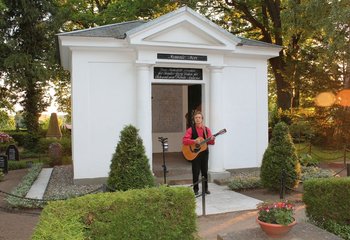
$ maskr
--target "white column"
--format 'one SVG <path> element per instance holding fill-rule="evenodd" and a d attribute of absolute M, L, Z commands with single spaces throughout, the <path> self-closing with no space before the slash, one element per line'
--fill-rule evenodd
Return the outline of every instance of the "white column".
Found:
<path fill-rule="evenodd" d="M 151 95 L 151 79 L 150 70 L 151 64 L 136 64 L 137 74 L 137 89 L 136 112 L 136 124 L 145 147 L 145 151 L 148 158 L 151 169 L 152 171 L 152 118 Z"/>
<path fill-rule="evenodd" d="M 209 89 L 210 95 L 209 108 L 209 112 L 210 128 L 213 134 L 224 128 L 222 119 L 224 108 L 223 110 L 222 97 L 222 85 L 223 71 L 223 67 L 210 67 L 210 80 Z M 225 171 L 224 166 L 224 152 L 223 145 L 221 141 L 220 137 L 218 137 L 214 146 L 210 148 L 209 172 L 219 173 Z"/>

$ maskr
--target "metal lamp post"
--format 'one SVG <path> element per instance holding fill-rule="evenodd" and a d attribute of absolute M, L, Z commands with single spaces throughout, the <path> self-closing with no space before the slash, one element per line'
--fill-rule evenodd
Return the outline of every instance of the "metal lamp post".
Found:
<path fill-rule="evenodd" d="M 158 139 L 159 143 L 160 141 L 162 145 L 163 159 L 163 163 L 162 167 L 163 167 L 164 184 L 166 184 L 166 173 L 168 172 L 167 169 L 165 161 L 165 152 L 168 151 L 168 138 L 159 137 Z"/>

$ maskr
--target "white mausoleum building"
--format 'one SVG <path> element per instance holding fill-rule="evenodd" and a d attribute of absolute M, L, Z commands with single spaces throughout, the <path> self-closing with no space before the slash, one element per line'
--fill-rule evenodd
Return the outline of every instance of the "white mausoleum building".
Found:
<path fill-rule="evenodd" d="M 278 55 L 281 48 L 278 46 L 235 36 L 215 24 L 186 6 L 149 22 L 139 21 L 124 22 L 88 29 L 58 34 L 61 65 L 71 73 L 72 93 L 72 132 L 74 179 L 76 183 L 103 180 L 108 176 L 111 159 L 119 139 L 120 132 L 126 125 L 131 124 L 137 127 L 142 138 L 152 169 L 152 153 L 161 152 L 161 146 L 158 141 L 159 136 L 168 138 L 170 152 L 181 152 L 182 137 L 186 129 L 186 114 L 200 107 L 204 114 L 205 124 L 211 128 L 213 134 L 226 127 L 227 133 L 217 138 L 215 147 L 210 148 L 209 171 L 211 180 L 225 176 L 228 169 L 235 169 L 259 167 L 268 142 L 268 107 L 267 60 Z"/>

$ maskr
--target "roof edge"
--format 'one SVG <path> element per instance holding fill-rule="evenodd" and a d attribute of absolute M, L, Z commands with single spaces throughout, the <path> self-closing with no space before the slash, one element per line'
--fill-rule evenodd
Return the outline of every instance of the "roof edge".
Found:
<path fill-rule="evenodd" d="M 143 22 L 147 23 L 147 21 L 143 20 L 133 20 L 131 21 L 127 21 L 118 23 L 114 23 L 100 26 L 84 29 L 82 29 L 66 32 L 58 33 L 54 35 L 58 36 L 62 36 L 81 32 L 87 32 L 92 30 L 101 29 L 113 26 L 121 25 L 136 22 Z"/>

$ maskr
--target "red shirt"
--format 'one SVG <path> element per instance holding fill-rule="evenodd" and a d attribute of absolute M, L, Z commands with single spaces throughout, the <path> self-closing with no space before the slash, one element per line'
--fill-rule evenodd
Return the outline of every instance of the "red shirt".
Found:
<path fill-rule="evenodd" d="M 190 145 L 195 143 L 195 139 L 191 139 L 192 137 L 192 128 L 188 128 L 183 138 L 183 144 L 186 145 Z M 196 127 L 196 130 L 198 134 L 198 137 L 202 137 L 204 139 L 208 138 L 212 136 L 211 130 L 209 128 L 205 128 L 207 129 L 207 137 L 204 136 L 204 128 L 206 127 L 202 126 L 204 127 Z M 206 143 L 212 145 L 216 144 L 215 143 L 215 140 L 211 140 Z"/>

